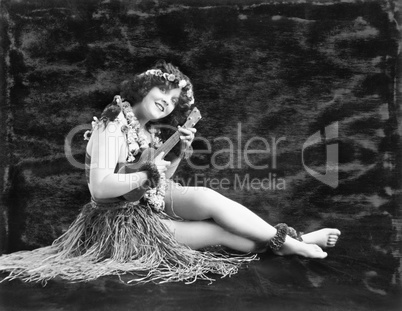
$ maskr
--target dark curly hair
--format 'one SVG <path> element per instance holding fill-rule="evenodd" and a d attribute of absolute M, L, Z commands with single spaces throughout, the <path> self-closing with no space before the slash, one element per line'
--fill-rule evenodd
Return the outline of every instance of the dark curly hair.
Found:
<path fill-rule="evenodd" d="M 190 112 L 190 109 L 194 101 L 192 94 L 188 96 L 188 92 L 190 89 L 192 93 L 192 85 L 189 78 L 180 71 L 179 68 L 169 63 L 167 63 L 163 60 L 159 60 L 151 69 L 158 69 L 162 71 L 162 73 L 173 74 L 176 79 L 172 82 L 160 76 L 151 74 L 136 74 L 133 78 L 122 82 L 120 88 L 120 96 L 126 101 L 133 105 L 139 104 L 152 88 L 157 87 L 164 87 L 170 89 L 179 88 L 179 81 L 185 80 L 187 86 L 183 87 L 177 103 L 174 110 L 169 115 L 162 119 L 151 121 L 147 125 L 148 129 L 152 126 L 161 128 L 161 138 L 165 141 L 171 136 L 178 125 L 182 125 L 186 120 Z M 112 120 L 118 109 L 112 102 L 104 111 L 102 115 L 108 120 Z M 173 152 L 178 153 L 178 149 L 176 148 Z"/>
<path fill-rule="evenodd" d="M 192 91 L 192 85 L 189 78 L 185 75 L 175 66 L 162 60 L 157 62 L 155 66 L 150 69 L 160 69 L 163 73 L 172 74 L 176 77 L 175 81 L 171 82 L 162 77 L 155 75 L 138 74 L 131 79 L 123 81 L 121 84 L 121 90 L 120 94 L 122 98 L 134 105 L 142 101 L 142 100 L 153 87 L 167 87 L 168 89 L 179 88 L 178 84 L 180 80 L 185 80 L 187 84 L 182 90 L 175 108 L 168 116 L 163 119 L 152 122 L 154 123 L 169 124 L 175 127 L 178 125 L 183 123 L 187 117 L 190 111 L 190 106 L 192 105 L 191 98 L 187 97 L 187 92 L 190 88 Z"/>

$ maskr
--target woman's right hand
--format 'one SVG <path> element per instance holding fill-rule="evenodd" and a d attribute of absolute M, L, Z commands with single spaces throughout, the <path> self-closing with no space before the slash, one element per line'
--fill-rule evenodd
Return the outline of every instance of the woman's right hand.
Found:
<path fill-rule="evenodd" d="M 160 174 L 165 173 L 167 169 L 171 164 L 171 162 L 167 161 L 166 162 L 163 158 L 165 154 L 166 153 L 162 152 L 156 157 L 155 158 L 154 162 Z"/>

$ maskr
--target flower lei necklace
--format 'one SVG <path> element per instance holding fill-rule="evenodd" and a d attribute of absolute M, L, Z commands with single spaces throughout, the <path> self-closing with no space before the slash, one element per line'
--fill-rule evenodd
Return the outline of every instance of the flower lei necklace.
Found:
<path fill-rule="evenodd" d="M 131 105 L 127 102 L 123 102 L 120 96 L 116 95 L 113 100 L 121 109 L 127 122 L 127 125 L 122 125 L 121 130 L 125 134 L 128 147 L 128 151 L 127 162 L 134 162 L 136 155 L 141 151 L 149 147 L 157 148 L 162 145 L 162 141 L 158 135 L 160 130 L 151 129 L 151 143 L 149 143 L 147 137 L 140 128 L 140 124 L 133 112 Z M 160 173 L 160 178 L 157 187 L 148 189 L 145 193 L 143 197 L 147 206 L 151 208 L 156 212 L 160 212 L 164 210 L 165 203 L 164 201 L 166 185 L 166 178 L 164 173 Z M 94 117 L 94 121 L 92 123 L 92 131 L 87 131 L 84 135 L 84 139 L 89 141 L 89 137 L 93 130 L 97 128 L 102 121 Z M 115 121 L 122 122 L 117 117 Z"/>
<path fill-rule="evenodd" d="M 127 126 L 123 125 L 122 127 L 122 131 L 126 136 L 129 151 L 128 153 L 127 162 L 133 162 L 138 152 L 150 147 L 157 148 L 162 145 L 162 142 L 158 135 L 160 131 L 156 131 L 155 129 L 151 129 L 151 143 L 148 143 L 148 139 L 140 128 L 140 124 L 133 112 L 131 105 L 127 102 L 122 102 L 120 96 L 115 96 L 116 101 L 122 109 L 124 115 L 127 121 Z M 157 187 L 148 189 L 143 196 L 148 207 L 152 208 L 155 212 L 160 212 L 164 210 L 165 203 L 164 201 L 166 185 L 166 178 L 164 173 L 160 173 L 160 178 Z"/>

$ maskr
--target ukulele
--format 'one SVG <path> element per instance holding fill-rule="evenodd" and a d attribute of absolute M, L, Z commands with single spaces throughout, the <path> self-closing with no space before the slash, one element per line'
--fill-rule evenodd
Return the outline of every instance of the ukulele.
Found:
<path fill-rule="evenodd" d="M 117 173 L 126 174 L 138 172 L 140 167 L 147 162 L 153 162 L 156 157 L 163 152 L 166 156 L 176 144 L 180 141 L 180 137 L 181 133 L 177 130 L 165 143 L 157 149 L 151 148 L 146 148 L 142 153 L 139 160 L 135 162 L 124 163 L 120 164 L 117 169 Z M 141 199 L 146 191 L 149 189 L 149 185 L 148 180 L 144 185 L 132 190 L 124 195 L 122 196 L 128 201 L 134 202 Z M 195 126 L 197 122 L 201 119 L 201 115 L 198 109 L 194 108 L 189 115 L 185 123 L 182 127 L 185 128 L 191 128 Z"/>

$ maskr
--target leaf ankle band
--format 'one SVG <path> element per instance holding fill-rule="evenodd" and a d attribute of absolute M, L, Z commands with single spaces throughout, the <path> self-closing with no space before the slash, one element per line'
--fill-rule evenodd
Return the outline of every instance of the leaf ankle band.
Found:
<path fill-rule="evenodd" d="M 269 241 L 268 246 L 274 251 L 278 251 L 283 245 L 286 239 L 288 228 L 288 227 L 285 223 L 281 223 L 279 224 L 278 224 L 274 227 L 278 230 L 277 231 L 274 237 Z"/>

